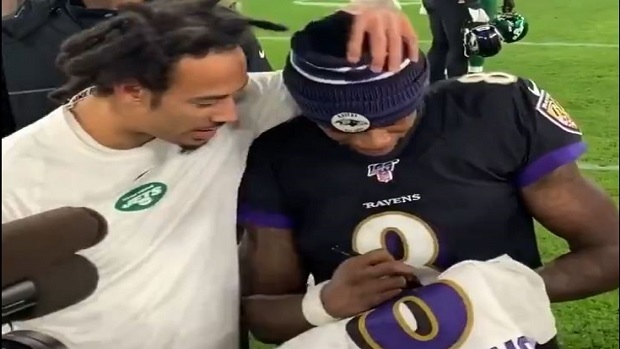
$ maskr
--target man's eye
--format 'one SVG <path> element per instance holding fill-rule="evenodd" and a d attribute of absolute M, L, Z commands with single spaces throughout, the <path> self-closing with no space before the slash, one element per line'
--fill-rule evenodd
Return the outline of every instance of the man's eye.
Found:
<path fill-rule="evenodd" d="M 248 94 L 244 91 L 239 91 L 233 95 L 233 99 L 235 103 L 239 103 L 243 101 L 247 95 Z"/>

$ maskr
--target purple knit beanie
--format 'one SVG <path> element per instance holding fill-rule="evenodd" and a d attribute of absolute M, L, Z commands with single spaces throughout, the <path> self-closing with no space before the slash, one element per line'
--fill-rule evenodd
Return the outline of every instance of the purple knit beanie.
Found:
<path fill-rule="evenodd" d="M 401 71 L 376 73 L 370 70 L 369 64 L 371 60 L 367 42 L 360 62 L 356 64 L 349 63 L 346 58 L 346 48 L 353 17 L 346 12 L 338 12 L 332 15 L 309 24 L 302 30 L 294 34 L 291 40 L 291 48 L 283 73 L 284 83 L 301 109 L 304 116 L 321 125 L 349 133 L 363 132 L 370 128 L 387 126 L 402 118 L 410 115 L 420 107 L 424 93 L 428 84 L 428 63 L 421 52 L 419 62 L 412 62 L 407 59 L 401 63 Z"/>

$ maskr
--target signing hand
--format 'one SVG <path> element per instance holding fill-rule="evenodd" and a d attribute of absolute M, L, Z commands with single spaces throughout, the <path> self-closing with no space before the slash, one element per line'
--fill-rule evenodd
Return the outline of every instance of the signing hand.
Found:
<path fill-rule="evenodd" d="M 322 290 L 321 297 L 325 310 L 332 316 L 336 318 L 345 318 L 373 308 L 382 303 L 400 294 L 402 290 L 408 287 L 408 280 L 414 279 L 414 269 L 401 261 L 396 261 L 390 253 L 385 250 L 375 250 L 364 254 L 350 258 L 343 262 L 335 271 L 331 279 Z"/>

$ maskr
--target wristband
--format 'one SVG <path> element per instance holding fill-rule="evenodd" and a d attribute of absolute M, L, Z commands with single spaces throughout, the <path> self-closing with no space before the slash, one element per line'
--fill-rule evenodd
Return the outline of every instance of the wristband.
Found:
<path fill-rule="evenodd" d="M 313 326 L 319 326 L 340 320 L 328 314 L 323 305 L 321 298 L 321 292 L 323 288 L 329 281 L 328 280 L 313 286 L 309 286 L 302 300 L 302 312 L 306 320 Z"/>

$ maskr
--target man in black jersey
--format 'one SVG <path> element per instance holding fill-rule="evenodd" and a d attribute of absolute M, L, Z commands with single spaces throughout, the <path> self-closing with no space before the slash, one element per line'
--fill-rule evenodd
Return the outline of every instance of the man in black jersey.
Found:
<path fill-rule="evenodd" d="M 346 23 L 337 28 L 316 21 L 294 35 L 284 74 L 285 83 L 301 109 L 302 116 L 262 134 L 251 147 L 239 195 L 239 220 L 247 229 L 240 250 L 245 292 L 245 314 L 255 336 L 264 342 L 281 343 L 315 326 L 356 315 L 380 305 L 420 282 L 426 286 L 443 270 L 463 260 L 488 260 L 505 254 L 539 272 L 551 302 L 583 299 L 618 287 L 618 210 L 605 193 L 582 177 L 574 161 L 586 151 L 579 128 L 559 103 L 532 81 L 502 73 L 472 74 L 428 86 L 428 64 L 422 55 L 418 62 L 403 61 L 399 73 L 373 73 L 363 59 L 357 66 L 345 63 Z M 536 243 L 534 218 L 568 243 L 571 251 L 543 266 Z M 414 329 L 409 342 L 383 348 L 458 348 L 439 332 L 427 338 Z M 366 323 L 356 327 L 366 341 L 360 348 L 377 348 Z M 435 323 L 440 328 L 467 328 L 472 324 Z M 436 309 L 426 308 L 427 317 L 447 318 Z M 555 341 L 539 342 L 539 348 L 557 348 Z M 307 276 L 312 275 L 318 285 L 306 287 Z M 378 332 L 405 331 L 404 327 Z"/>

